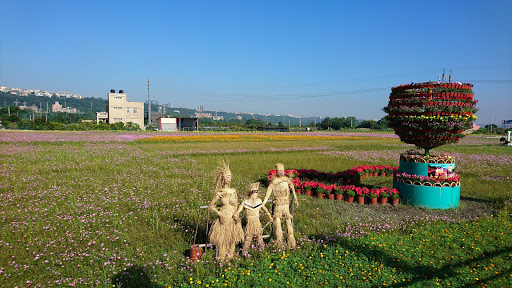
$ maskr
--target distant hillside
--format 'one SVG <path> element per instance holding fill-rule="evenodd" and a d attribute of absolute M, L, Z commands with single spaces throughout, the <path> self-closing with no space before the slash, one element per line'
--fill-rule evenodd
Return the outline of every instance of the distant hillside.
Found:
<path fill-rule="evenodd" d="M 47 105 L 50 112 L 53 104 L 57 101 L 64 107 L 76 108 L 81 113 L 83 113 L 85 118 L 94 119 L 96 112 L 104 111 L 107 103 L 106 99 L 90 97 L 84 97 L 83 99 L 69 98 L 63 98 L 55 96 L 50 97 L 30 95 L 24 96 L 12 95 L 4 92 L 0 92 L 0 105 L 4 106 L 20 106 L 24 105 L 29 106 L 35 106 L 39 108 L 45 113 Z M 16 101 L 19 103 L 16 105 Z"/>
<path fill-rule="evenodd" d="M 241 114 L 229 112 L 215 111 L 205 111 L 202 113 L 210 113 L 214 116 L 222 116 L 226 120 L 239 120 L 245 123 L 248 119 L 256 119 L 269 124 L 278 124 L 280 121 L 284 126 L 291 125 L 299 125 L 299 122 L 302 126 L 306 126 L 311 123 L 319 123 L 322 118 L 320 117 L 305 117 L 301 118 L 293 117 L 285 115 L 274 115 L 252 114 L 252 115 L 247 113 Z M 165 108 L 165 114 L 170 116 L 177 117 L 193 116 L 198 110 L 186 108 Z"/>
<path fill-rule="evenodd" d="M 70 98 L 63 98 L 56 96 L 48 97 L 31 95 L 25 96 L 13 95 L 4 92 L 0 92 L 0 106 L 36 106 L 46 113 L 47 104 L 51 113 L 51 106 L 58 101 L 64 107 L 76 108 L 87 119 L 95 119 L 95 113 L 104 111 L 108 101 L 102 98 L 86 97 L 82 99 Z M 312 123 L 319 123 L 323 119 L 320 117 L 308 117 L 300 118 L 287 116 L 254 114 L 240 114 L 228 112 L 214 111 L 204 111 L 204 113 L 210 113 L 214 116 L 221 116 L 226 120 L 238 120 L 245 122 L 250 119 L 258 119 L 264 123 L 273 124 L 278 124 L 280 121 L 284 126 L 291 125 L 301 125 L 306 126 Z M 163 113 L 161 114 L 176 117 L 192 117 L 198 110 L 187 108 L 174 108 L 164 107 L 157 105 L 152 105 L 152 111 L 157 112 L 153 116 L 157 115 L 159 108 Z M 145 113 L 147 113 L 147 103 L 145 103 Z"/>

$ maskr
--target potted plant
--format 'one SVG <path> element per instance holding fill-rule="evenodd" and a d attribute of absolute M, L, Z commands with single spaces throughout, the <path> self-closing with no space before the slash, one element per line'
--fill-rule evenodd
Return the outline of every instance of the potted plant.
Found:
<path fill-rule="evenodd" d="M 312 186 L 308 184 L 304 186 L 305 191 L 305 195 L 307 196 L 311 196 L 312 190 Z"/>
<path fill-rule="evenodd" d="M 332 191 L 332 187 L 327 187 L 325 190 L 325 194 L 328 198 L 330 200 L 334 200 L 335 195 L 334 194 Z"/>
<path fill-rule="evenodd" d="M 322 186 L 318 186 L 316 189 L 316 194 L 319 199 L 323 199 L 323 198 L 325 194 L 325 190 Z"/>
<path fill-rule="evenodd" d="M 355 191 L 351 189 L 347 189 L 346 191 L 345 189 L 345 195 L 347 199 L 348 204 L 349 203 L 352 203 L 354 199 L 355 195 Z"/>
<path fill-rule="evenodd" d="M 301 184 L 297 184 L 296 186 L 295 184 L 295 190 L 298 195 L 300 195 L 302 191 L 302 187 Z"/>
<path fill-rule="evenodd" d="M 372 205 L 376 205 L 378 200 L 379 192 L 379 190 L 373 189 L 368 193 L 368 197 L 370 201 L 371 206 Z"/>
<path fill-rule="evenodd" d="M 341 189 L 342 188 L 337 187 L 339 188 L 335 188 L 334 193 L 335 195 L 335 199 L 338 201 L 342 201 L 343 199 L 343 193 Z"/>
<path fill-rule="evenodd" d="M 380 204 L 383 205 L 387 204 L 388 198 L 390 196 L 388 192 L 386 192 L 388 191 L 383 189 L 379 195 L 380 196 L 379 199 Z"/>
<path fill-rule="evenodd" d="M 357 200 L 359 204 L 364 204 L 365 202 L 365 197 L 366 193 L 365 193 L 368 188 L 364 187 L 365 188 L 361 188 L 357 187 L 356 190 Z"/>
<path fill-rule="evenodd" d="M 392 188 L 392 194 L 391 192 L 389 198 L 393 199 L 392 200 L 392 204 L 395 206 L 397 206 L 399 202 L 399 193 L 397 189 L 396 188 Z"/>

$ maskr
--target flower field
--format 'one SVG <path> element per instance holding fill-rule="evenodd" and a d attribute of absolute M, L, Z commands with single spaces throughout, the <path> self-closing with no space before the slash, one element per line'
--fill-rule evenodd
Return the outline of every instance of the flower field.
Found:
<path fill-rule="evenodd" d="M 365 139 L 361 136 L 338 136 L 334 134 L 326 136 L 327 135 L 290 135 L 268 134 L 259 135 L 257 134 L 242 134 L 214 135 L 208 135 L 186 136 L 177 137 L 175 136 L 155 136 L 141 139 L 140 142 L 151 142 L 155 143 L 162 142 L 235 142 L 258 141 L 297 141 L 328 140 L 339 140 L 343 139 L 350 140 L 360 140 Z M 382 137 L 376 137 L 376 139 L 387 139 Z"/>
<path fill-rule="evenodd" d="M 233 175 L 233 186 L 242 198 L 249 183 L 259 180 L 280 161 L 289 169 L 306 169 L 334 173 L 360 165 L 382 165 L 397 166 L 400 153 L 411 146 L 401 143 L 393 134 L 363 133 L 242 133 L 238 134 L 192 133 L 62 132 L 1 132 L 0 140 L 0 287 L 316 287 L 387 287 L 421 286 L 484 287 L 508 287 L 512 285 L 512 182 L 512 151 L 487 138 L 468 136 L 458 143 L 435 149 L 456 157 L 457 171 L 461 178 L 461 206 L 452 210 L 430 210 L 401 205 L 361 205 L 299 196 L 300 206 L 294 212 L 294 225 L 299 248 L 293 251 L 269 245 L 263 252 L 254 250 L 248 258 L 237 256 L 229 264 L 217 262 L 213 249 L 207 249 L 199 262 L 189 262 L 188 257 L 191 243 L 206 243 L 206 222 L 214 220 L 200 206 L 208 204 L 213 195 L 213 171 L 219 159 L 228 161 Z M 385 182 L 374 185 L 392 186 Z M 382 181 L 371 178 L 363 181 Z"/>

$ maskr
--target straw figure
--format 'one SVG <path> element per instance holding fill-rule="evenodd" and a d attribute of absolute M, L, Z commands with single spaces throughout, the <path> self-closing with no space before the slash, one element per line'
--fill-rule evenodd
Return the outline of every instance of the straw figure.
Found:
<path fill-rule="evenodd" d="M 263 249 L 264 245 L 263 240 L 263 229 L 260 220 L 260 211 L 262 208 L 268 216 L 271 222 L 273 222 L 272 216 L 259 197 L 258 191 L 260 183 L 256 182 L 249 185 L 249 192 L 239 207 L 238 212 L 239 214 L 245 207 L 247 222 L 245 228 L 245 237 L 243 249 L 243 253 L 246 254 L 251 246 L 253 240 L 255 240 L 259 248 Z"/>
<path fill-rule="evenodd" d="M 215 195 L 209 206 L 210 210 L 217 214 L 219 218 L 215 220 L 209 232 L 209 242 L 215 245 L 218 258 L 230 260 L 234 256 L 236 245 L 243 241 L 244 236 L 241 224 L 237 210 L 238 202 L 236 190 L 230 187 L 231 175 L 228 165 L 222 162 L 215 172 L 215 180 L 216 182 Z M 220 209 L 217 209 L 215 205 L 220 200 Z"/>
<path fill-rule="evenodd" d="M 287 244 L 289 248 L 296 248 L 296 241 L 294 237 L 292 220 L 293 216 L 290 214 L 289 207 L 290 201 L 289 196 L 291 191 L 293 195 L 295 204 L 298 208 L 298 202 L 293 183 L 292 183 L 290 179 L 284 175 L 284 165 L 279 163 L 275 165 L 277 172 L 276 176 L 269 185 L 263 203 L 265 203 L 273 193 L 273 213 L 276 241 L 277 245 L 282 245 L 283 237 L 283 232 L 281 226 L 281 218 L 285 219 L 287 231 Z"/>

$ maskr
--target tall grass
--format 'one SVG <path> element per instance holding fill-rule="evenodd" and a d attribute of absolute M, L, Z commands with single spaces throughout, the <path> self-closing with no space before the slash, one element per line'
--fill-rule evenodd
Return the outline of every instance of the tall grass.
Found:
<path fill-rule="evenodd" d="M 208 249 L 200 262 L 192 263 L 187 260 L 188 250 L 195 237 L 197 244 L 206 242 L 207 211 L 198 207 L 208 204 L 213 195 L 212 172 L 219 160 L 228 160 L 234 177 L 233 185 L 241 198 L 250 183 L 256 181 L 277 163 L 284 163 L 286 168 L 302 168 L 323 171 L 339 171 L 363 164 L 398 165 L 398 154 L 408 147 L 393 139 L 294 141 L 279 142 L 165 143 L 100 142 L 95 135 L 94 141 L 61 142 L 49 144 L 45 142 L 0 143 L 0 287 L 90 286 L 111 287 L 165 287 L 178 285 L 205 286 L 333 286 L 360 286 L 451 285 L 488 285 L 501 287 L 511 281 L 510 218 L 489 216 L 503 206 L 503 200 L 510 198 L 511 184 L 510 152 L 490 143 L 449 145 L 438 150 L 457 154 L 457 169 L 462 175 L 462 196 L 472 198 L 461 202 L 461 208 L 445 211 L 433 211 L 404 206 L 373 207 L 302 197 L 295 215 L 294 224 L 300 248 L 292 251 L 275 247 L 253 252 L 250 258 L 237 257 L 229 265 L 217 263 L 212 249 Z M 429 253 L 447 238 L 453 239 L 434 255 Z M 463 209 L 471 205 L 480 209 L 472 214 Z M 389 179 L 372 184 L 389 186 Z M 457 255 L 458 259 L 449 259 L 440 255 Z M 454 267 L 445 277 L 443 271 L 448 269 Z M 468 242 L 468 234 L 475 240 Z"/>

